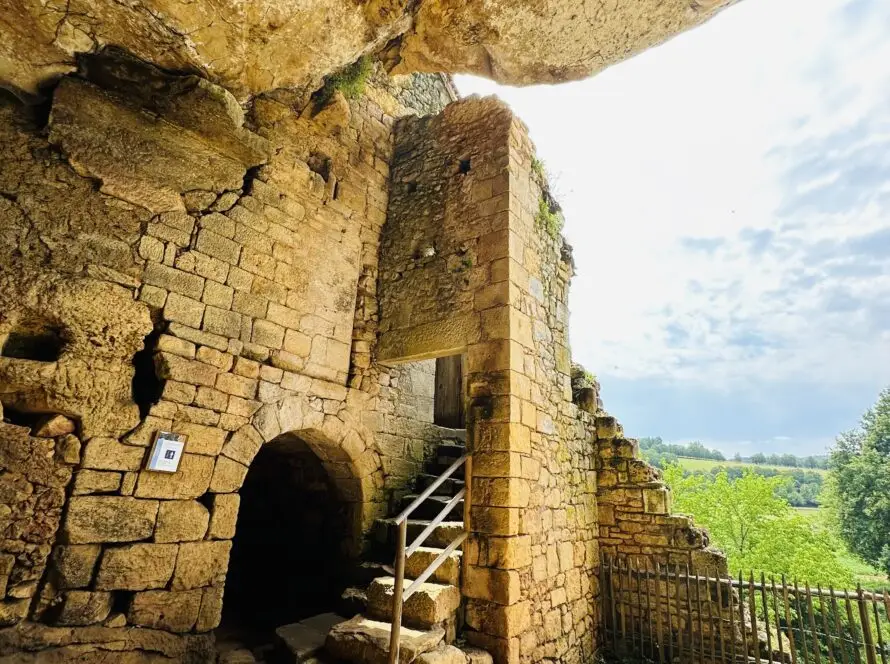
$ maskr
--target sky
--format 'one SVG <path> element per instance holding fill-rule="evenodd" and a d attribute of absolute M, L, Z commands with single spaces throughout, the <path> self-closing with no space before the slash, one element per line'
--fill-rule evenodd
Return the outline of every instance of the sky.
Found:
<path fill-rule="evenodd" d="M 890 0 L 744 0 L 702 26 L 582 82 L 514 89 L 465 75 L 456 78 L 461 94 L 498 94 L 526 122 L 566 215 L 565 231 L 577 264 L 570 302 L 572 355 L 600 378 L 605 408 L 621 420 L 629 436 L 659 436 L 670 441 L 697 440 L 728 453 L 787 452 L 803 455 L 825 453 L 838 433 L 855 425 L 890 379 Z"/>

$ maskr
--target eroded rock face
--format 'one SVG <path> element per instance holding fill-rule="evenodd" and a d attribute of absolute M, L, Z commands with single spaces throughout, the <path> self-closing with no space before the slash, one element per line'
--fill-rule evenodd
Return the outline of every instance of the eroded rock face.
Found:
<path fill-rule="evenodd" d="M 41 86 L 74 67 L 74 55 L 115 44 L 150 62 L 174 70 L 199 72 L 243 97 L 272 89 L 291 88 L 305 92 L 316 88 L 324 75 L 386 46 L 398 72 L 470 72 L 513 84 L 549 83 L 583 78 L 698 24 L 735 0 L 500 0 L 488 3 L 434 0 L 411 3 L 401 0 L 371 0 L 360 4 L 346 0 L 200 0 L 193 2 L 154 0 L 126 3 L 113 0 L 12 0 L 0 17 L 0 82 L 22 95 L 36 95 Z"/>

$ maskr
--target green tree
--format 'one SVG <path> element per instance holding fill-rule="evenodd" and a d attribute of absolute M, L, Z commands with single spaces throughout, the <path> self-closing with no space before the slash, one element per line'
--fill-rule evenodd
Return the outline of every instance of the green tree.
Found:
<path fill-rule="evenodd" d="M 702 474 L 684 476 L 681 466 L 671 465 L 665 471 L 665 479 L 673 490 L 675 510 L 693 515 L 696 521 L 707 528 L 714 542 L 724 550 L 732 570 L 744 569 L 808 580 L 812 583 L 832 584 L 842 587 L 852 583 L 852 576 L 839 557 L 840 543 L 829 531 L 814 525 L 798 515 L 780 493 L 792 480 L 787 474 L 767 477 L 747 469 L 734 480 L 724 469 L 715 476 Z"/>
<path fill-rule="evenodd" d="M 829 460 L 828 501 L 840 534 L 851 550 L 878 567 L 890 576 L 890 387 L 881 392 L 875 405 L 864 414 L 858 427 L 837 437 Z"/>

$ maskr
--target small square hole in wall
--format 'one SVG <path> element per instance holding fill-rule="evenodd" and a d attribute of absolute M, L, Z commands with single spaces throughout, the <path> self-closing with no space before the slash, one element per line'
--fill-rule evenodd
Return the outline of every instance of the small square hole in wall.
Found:
<path fill-rule="evenodd" d="M 471 168 L 471 159 L 469 158 L 459 160 L 459 174 L 466 174 L 470 172 Z"/>
<path fill-rule="evenodd" d="M 416 181 L 411 181 L 407 183 L 406 188 L 407 193 L 413 193 L 417 191 L 418 186 Z"/>

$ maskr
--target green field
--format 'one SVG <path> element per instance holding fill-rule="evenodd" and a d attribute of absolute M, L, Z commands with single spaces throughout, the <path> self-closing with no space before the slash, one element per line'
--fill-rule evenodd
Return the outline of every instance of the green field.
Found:
<path fill-rule="evenodd" d="M 741 462 L 730 460 L 720 461 L 686 457 L 679 457 L 679 463 L 685 469 L 691 471 L 702 471 L 709 472 L 712 468 L 719 467 L 745 467 L 767 469 L 772 469 L 778 471 L 790 472 L 798 470 L 814 472 L 824 476 L 828 472 L 824 469 L 806 468 L 797 468 L 764 464 L 753 464 L 749 462 Z"/>

